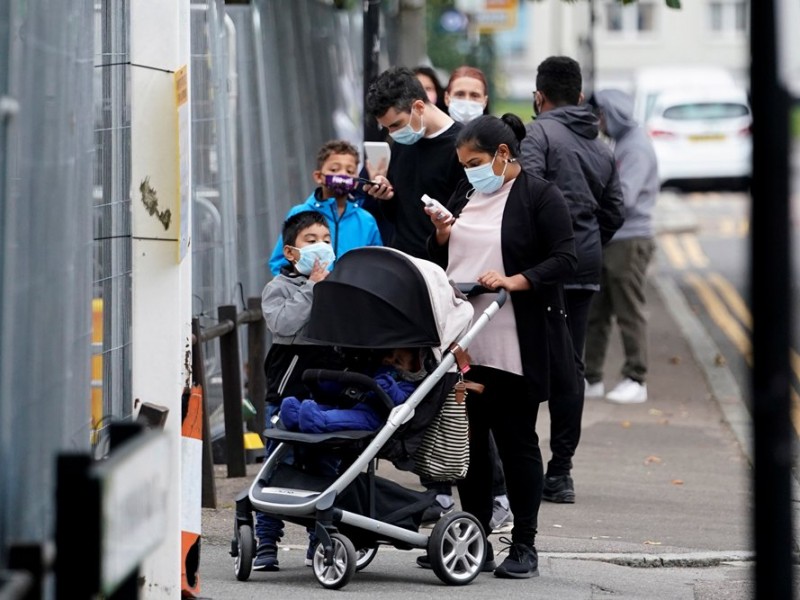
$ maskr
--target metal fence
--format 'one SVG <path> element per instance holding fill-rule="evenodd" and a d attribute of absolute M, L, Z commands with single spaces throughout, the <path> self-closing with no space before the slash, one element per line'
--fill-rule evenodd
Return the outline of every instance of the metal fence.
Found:
<path fill-rule="evenodd" d="M 0 315 L 0 564 L 5 564 L 9 540 L 44 541 L 52 536 L 54 457 L 65 449 L 87 450 L 90 444 L 91 314 L 93 300 L 102 324 L 101 365 L 93 417 L 119 420 L 131 416 L 131 261 L 130 0 L 72 0 L 68 2 L 17 0 L 0 4 Z M 341 137 L 359 145 L 362 138 L 362 6 L 351 2 L 345 10 L 322 0 L 285 1 L 254 0 L 248 5 L 225 5 L 222 0 L 191 1 L 191 55 L 193 119 L 193 275 L 194 313 L 206 327 L 217 323 L 217 306 L 236 304 L 242 310 L 245 298 L 257 296 L 271 275 L 266 264 L 287 209 L 305 199 L 315 186 L 311 178 L 318 148 L 327 140 Z M 206 375 L 212 383 L 220 375 L 216 344 L 206 344 Z"/>
<path fill-rule="evenodd" d="M 92 58 L 93 4 L 91 0 L 52 3 L 44 0 L 20 0 L 2 3 L 0 19 L 0 72 L 5 73 L 2 91 L 5 104 L 14 103 L 17 109 L 7 122 L 0 164 L 2 190 L 0 197 L 0 462 L 0 564 L 5 561 L 9 542 L 40 541 L 51 537 L 54 516 L 52 486 L 57 451 L 88 448 L 90 327 L 92 276 L 92 110 Z"/>
<path fill-rule="evenodd" d="M 258 0 L 248 5 L 231 5 L 222 10 L 220 1 L 194 2 L 192 17 L 194 219 L 193 246 L 194 312 L 203 327 L 213 326 L 218 305 L 234 303 L 243 307 L 245 297 L 258 296 L 271 275 L 266 264 L 288 208 L 305 200 L 314 187 L 312 176 L 319 147 L 329 139 L 344 138 L 358 145 L 362 140 L 361 7 L 342 10 L 317 0 L 280 3 Z M 206 345 L 206 377 L 213 384 L 218 383 L 220 370 L 216 345 Z"/>

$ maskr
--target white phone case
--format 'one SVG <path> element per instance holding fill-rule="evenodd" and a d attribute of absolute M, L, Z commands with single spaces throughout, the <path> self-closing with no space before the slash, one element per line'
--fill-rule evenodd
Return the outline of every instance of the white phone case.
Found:
<path fill-rule="evenodd" d="M 391 157 L 391 150 L 389 144 L 386 142 L 382 142 L 364 141 L 364 150 L 366 157 L 372 167 L 376 168 L 380 165 L 382 160 L 385 159 L 385 168 L 388 168 Z"/>

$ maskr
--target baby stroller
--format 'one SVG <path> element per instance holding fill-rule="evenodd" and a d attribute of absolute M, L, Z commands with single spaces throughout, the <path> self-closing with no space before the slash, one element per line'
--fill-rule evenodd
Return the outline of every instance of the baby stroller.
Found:
<path fill-rule="evenodd" d="M 277 428 L 267 429 L 264 436 L 277 443 L 249 488 L 237 497 L 232 552 L 237 580 L 249 578 L 255 545 L 252 510 L 262 511 L 289 522 L 313 528 L 317 541 L 312 562 L 315 577 L 324 588 L 337 589 L 346 585 L 356 571 L 368 566 L 381 544 L 403 549 L 426 549 L 435 575 L 448 585 L 467 585 L 481 572 L 487 548 L 485 533 L 476 518 L 467 512 L 453 512 L 439 519 L 429 536 L 418 531 L 423 512 L 431 503 L 435 492 L 417 492 L 374 474 L 377 458 L 390 459 L 398 468 L 411 470 L 425 430 L 460 377 L 455 359 L 506 301 L 504 290 L 472 326 L 473 307 L 454 290 L 441 267 L 388 248 L 371 247 L 353 250 L 344 255 L 328 278 L 316 284 L 307 337 L 315 342 L 349 349 L 428 348 L 427 375 L 405 402 L 395 407 L 371 377 L 352 371 L 307 370 L 302 378 L 312 391 L 323 393 L 330 381 L 338 383 L 355 401 L 368 393 L 385 401 L 386 422 L 376 431 L 341 431 L 333 433 L 303 433 Z M 281 461 L 290 448 L 347 457 L 340 475 L 327 475 Z"/>

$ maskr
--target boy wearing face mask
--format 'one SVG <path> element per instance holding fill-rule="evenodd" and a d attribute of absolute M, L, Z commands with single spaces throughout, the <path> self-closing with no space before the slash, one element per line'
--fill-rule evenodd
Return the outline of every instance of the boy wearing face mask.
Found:
<path fill-rule="evenodd" d="M 337 257 L 354 248 L 365 246 L 379 246 L 383 244 L 375 219 L 369 212 L 362 208 L 356 195 L 361 184 L 358 179 L 358 167 L 359 155 L 357 150 L 351 143 L 341 140 L 335 140 L 325 143 L 320 149 L 317 156 L 317 169 L 311 174 L 318 186 L 304 202 L 291 208 L 286 218 L 303 211 L 315 211 L 324 214 L 330 229 L 331 245 Z M 284 239 L 278 238 L 269 262 L 270 270 L 274 275 L 278 275 L 286 264 L 284 253 Z M 328 268 L 334 267 L 332 262 Z"/>
<path fill-rule="evenodd" d="M 364 185 L 364 191 L 381 201 L 382 212 L 395 228 L 391 246 L 418 258 L 428 259 L 427 240 L 434 230 L 420 200 L 424 193 L 445 204 L 465 176 L 458 163 L 455 151 L 455 141 L 461 126 L 429 100 L 421 84 L 412 71 L 406 68 L 390 68 L 382 73 L 369 88 L 366 100 L 366 109 L 393 138 L 392 157 L 386 177 L 375 176 L 376 185 Z"/>
<path fill-rule="evenodd" d="M 266 284 L 262 292 L 262 312 L 272 337 L 272 343 L 265 361 L 267 393 L 267 428 L 272 427 L 272 418 L 277 415 L 282 399 L 289 396 L 307 397 L 310 393 L 301 380 L 302 373 L 308 368 L 336 368 L 339 364 L 338 356 L 331 347 L 310 344 L 304 340 L 304 332 L 310 318 L 314 285 L 326 278 L 335 259 L 331 243 L 331 234 L 326 218 L 321 212 L 305 210 L 292 215 L 285 221 L 282 230 L 284 263 L 279 274 Z M 255 532 L 258 542 L 253 571 L 278 571 L 277 544 L 283 535 L 283 521 L 256 511 Z M 313 554 L 313 537 L 307 555 L 307 562 Z"/>

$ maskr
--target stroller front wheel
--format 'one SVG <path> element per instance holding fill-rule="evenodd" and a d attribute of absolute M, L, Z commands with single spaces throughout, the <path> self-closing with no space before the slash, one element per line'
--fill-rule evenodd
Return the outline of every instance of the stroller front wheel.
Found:
<path fill-rule="evenodd" d="M 345 586 L 355 573 L 357 565 L 357 554 L 354 546 L 350 539 L 339 533 L 330 534 L 332 545 L 332 565 L 324 565 L 325 558 L 322 543 L 317 543 L 312 561 L 313 571 L 320 585 L 328 589 L 339 589 Z"/>
<path fill-rule="evenodd" d="M 428 553 L 432 570 L 441 581 L 449 585 L 466 585 L 475 579 L 481 572 L 487 549 L 486 539 L 482 526 L 472 514 L 465 512 L 455 512 L 444 516 L 435 525 L 428 542 Z"/>
<path fill-rule="evenodd" d="M 234 570 L 237 580 L 242 581 L 246 581 L 250 576 L 254 554 L 254 536 L 252 527 L 247 524 L 243 524 L 236 527 L 234 543 L 237 551 L 234 557 Z"/>

